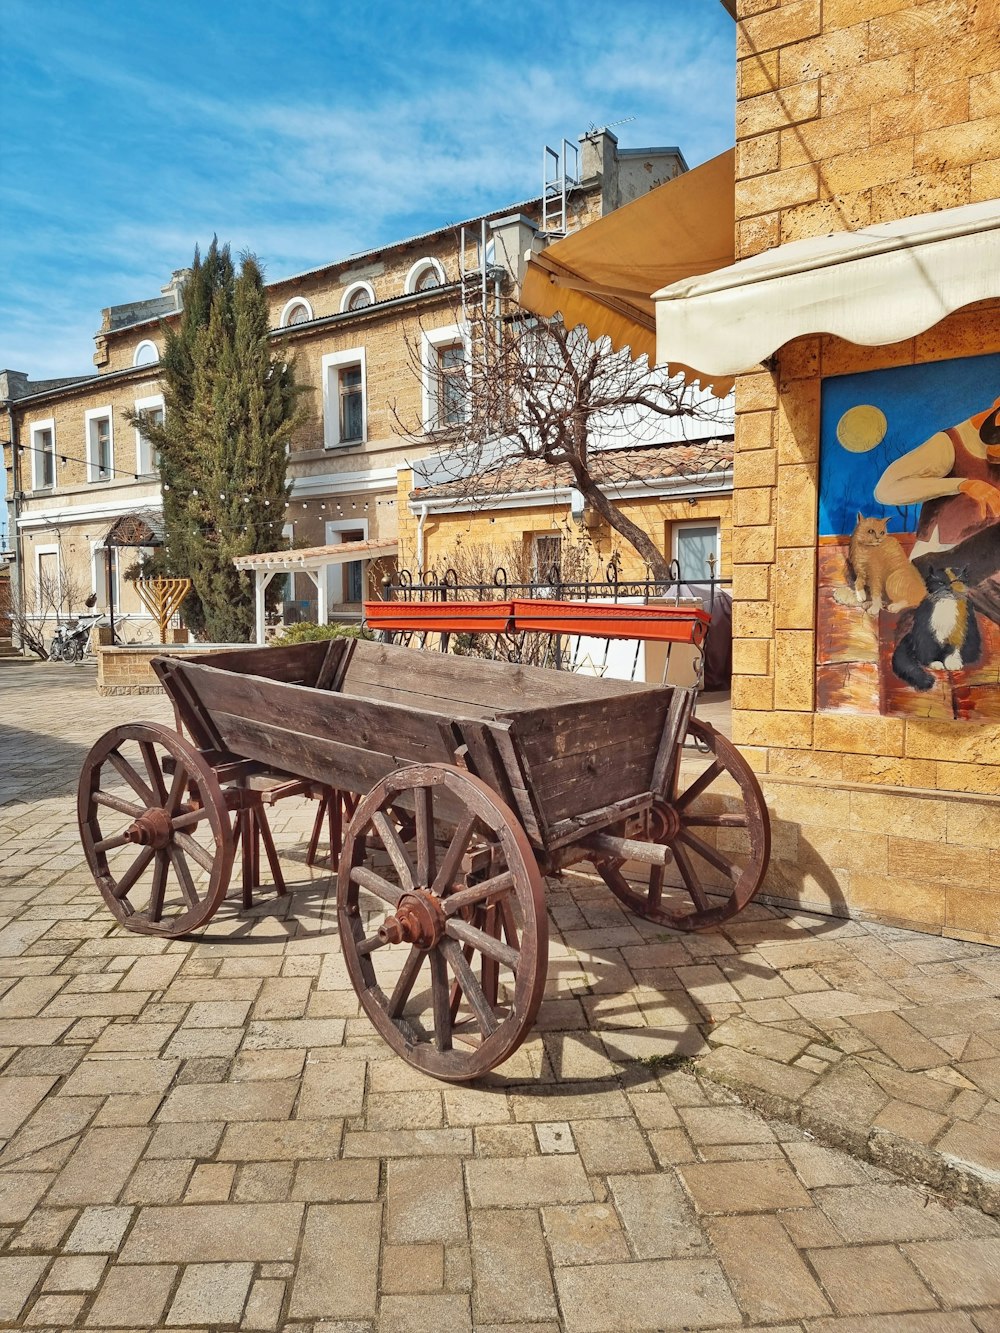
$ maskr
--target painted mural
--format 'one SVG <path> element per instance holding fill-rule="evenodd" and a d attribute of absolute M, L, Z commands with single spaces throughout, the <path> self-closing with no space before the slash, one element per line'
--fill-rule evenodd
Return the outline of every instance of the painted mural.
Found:
<path fill-rule="evenodd" d="M 1000 721 L 1000 354 L 827 378 L 822 384 L 817 632 L 817 705 L 819 709 L 938 719 Z"/>

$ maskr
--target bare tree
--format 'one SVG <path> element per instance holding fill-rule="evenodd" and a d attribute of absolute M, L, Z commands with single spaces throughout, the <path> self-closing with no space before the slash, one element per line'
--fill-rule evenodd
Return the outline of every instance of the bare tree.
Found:
<path fill-rule="evenodd" d="M 618 485 L 642 480 L 637 449 L 657 444 L 657 424 L 670 417 L 698 423 L 702 439 L 713 427 L 726 432 L 731 428 L 719 401 L 649 368 L 645 358 L 635 361 L 628 350 L 614 351 L 607 339 L 592 343 L 582 325 L 570 331 L 559 321 L 539 321 L 514 305 L 502 301 L 465 315 L 463 347 L 439 348 L 427 337 L 413 349 L 412 364 L 421 381 L 431 420 L 420 429 L 395 417 L 408 437 L 426 444 L 428 423 L 441 451 L 433 475 L 439 483 L 446 481 L 481 508 L 511 489 L 525 489 L 525 477 L 534 487 L 572 486 L 582 494 L 585 503 L 640 554 L 656 580 L 670 580 L 669 563 L 647 532 L 623 513 L 611 496 Z M 674 476 L 704 471 L 703 462 L 689 461 L 682 442 L 670 466 Z"/>
<path fill-rule="evenodd" d="M 84 594 L 81 582 L 62 569 L 55 573 L 40 568 L 36 582 L 27 587 L 21 579 L 11 591 L 10 617 L 13 643 L 24 651 L 31 653 L 43 660 L 48 660 L 49 654 L 46 640 L 53 620 L 58 621 L 72 614 L 72 607 L 83 602 Z"/>

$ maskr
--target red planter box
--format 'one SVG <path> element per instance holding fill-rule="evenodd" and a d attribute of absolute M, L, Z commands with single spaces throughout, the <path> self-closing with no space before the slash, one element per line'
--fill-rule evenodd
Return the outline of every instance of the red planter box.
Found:
<path fill-rule="evenodd" d="M 512 606 L 510 601 L 469 602 L 463 601 L 433 602 L 417 601 L 365 602 L 365 618 L 369 628 L 392 631 L 459 632 L 464 631 L 494 633 L 505 632 L 511 628 Z"/>
<path fill-rule="evenodd" d="M 597 637 L 700 644 L 704 639 L 710 620 L 709 614 L 699 608 L 666 607 L 567 601 L 515 599 L 513 603 L 514 627 L 518 632 L 525 630 Z"/>

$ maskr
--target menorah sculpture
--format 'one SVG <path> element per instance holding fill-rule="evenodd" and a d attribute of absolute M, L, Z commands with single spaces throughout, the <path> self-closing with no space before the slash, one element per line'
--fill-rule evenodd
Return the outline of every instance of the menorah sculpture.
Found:
<path fill-rule="evenodd" d="M 159 643 L 165 643 L 168 623 L 183 602 L 192 586 L 192 580 L 188 578 L 177 578 L 158 577 L 133 580 L 136 591 L 144 607 L 157 622 L 159 629 Z"/>

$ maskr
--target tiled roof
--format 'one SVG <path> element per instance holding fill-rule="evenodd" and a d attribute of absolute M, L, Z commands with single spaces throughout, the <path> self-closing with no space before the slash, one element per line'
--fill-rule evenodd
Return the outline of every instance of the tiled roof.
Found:
<path fill-rule="evenodd" d="M 646 481 L 650 483 L 716 472 L 723 474 L 732 468 L 734 449 L 732 436 L 707 440 L 596 451 L 592 456 L 592 474 L 597 484 L 614 486 Z M 426 501 L 438 498 L 510 494 L 524 492 L 566 489 L 575 484 L 567 465 L 552 466 L 535 459 L 519 459 L 487 473 L 416 489 L 410 493 L 414 501 Z"/>

